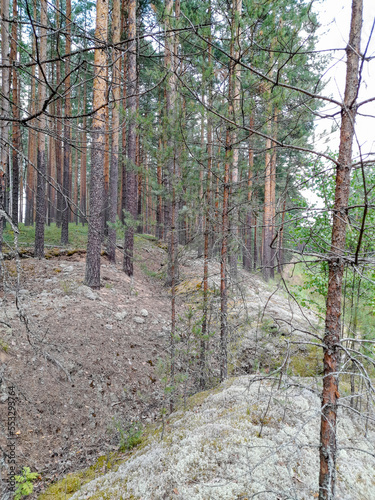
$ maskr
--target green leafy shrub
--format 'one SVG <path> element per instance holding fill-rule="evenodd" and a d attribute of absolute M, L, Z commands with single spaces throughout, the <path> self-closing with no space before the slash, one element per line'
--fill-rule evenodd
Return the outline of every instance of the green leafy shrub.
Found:
<path fill-rule="evenodd" d="M 17 485 L 14 497 L 14 500 L 20 500 L 22 497 L 30 495 L 33 491 L 33 483 L 40 475 L 36 472 L 32 473 L 29 467 L 24 467 L 22 470 L 22 475 L 16 475 L 15 480 Z"/>

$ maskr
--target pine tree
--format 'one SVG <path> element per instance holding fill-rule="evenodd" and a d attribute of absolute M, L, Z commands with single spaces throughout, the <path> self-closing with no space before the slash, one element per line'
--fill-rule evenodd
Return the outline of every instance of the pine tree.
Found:
<path fill-rule="evenodd" d="M 103 223 L 104 174 L 103 170 L 105 141 L 105 108 L 107 104 L 107 87 L 106 72 L 107 58 L 105 48 L 108 36 L 108 0 L 98 0 L 97 5 L 95 37 L 98 45 L 95 50 L 94 61 L 93 102 L 93 106 L 95 113 L 93 117 L 92 128 L 91 168 L 90 181 L 90 190 L 88 222 L 89 222 L 86 263 L 85 284 L 94 289 L 100 289 L 100 268 L 101 248 Z"/>

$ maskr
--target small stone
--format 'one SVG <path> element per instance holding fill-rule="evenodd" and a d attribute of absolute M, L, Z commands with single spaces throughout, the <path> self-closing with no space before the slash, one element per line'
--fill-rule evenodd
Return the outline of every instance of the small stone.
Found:
<path fill-rule="evenodd" d="M 66 266 L 63 271 L 65 273 L 69 273 L 74 271 L 74 267 L 72 266 Z"/>
<path fill-rule="evenodd" d="M 137 316 L 133 318 L 135 320 L 133 321 L 139 324 L 145 323 L 145 319 L 141 317 L 137 317 Z"/>
<path fill-rule="evenodd" d="M 148 312 L 146 309 L 142 309 L 140 313 L 141 313 L 141 316 L 146 317 L 147 317 L 149 313 Z"/>
<path fill-rule="evenodd" d="M 115 319 L 119 321 L 123 321 L 128 314 L 127 311 L 123 311 L 121 312 L 117 312 L 115 315 Z"/>
<path fill-rule="evenodd" d="M 80 285 L 82 286 L 78 287 L 77 292 L 82 295 L 91 300 L 95 300 L 99 299 L 98 295 L 89 287 L 85 285 Z"/>
<path fill-rule="evenodd" d="M 106 324 L 105 326 L 108 330 L 112 330 L 113 328 L 114 327 L 110 324 Z"/>

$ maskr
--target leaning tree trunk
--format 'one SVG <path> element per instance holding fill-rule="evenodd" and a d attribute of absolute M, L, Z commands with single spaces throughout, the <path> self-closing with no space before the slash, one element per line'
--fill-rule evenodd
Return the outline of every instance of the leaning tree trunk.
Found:
<path fill-rule="evenodd" d="M 98 44 L 103 44 L 103 48 L 99 46 L 95 49 L 94 60 L 93 103 L 94 114 L 92 124 L 91 176 L 90 181 L 89 207 L 90 211 L 88 219 L 89 224 L 86 263 L 85 284 L 94 289 L 100 289 L 100 267 L 101 247 L 103 223 L 103 207 L 104 185 L 103 165 L 104 159 L 105 137 L 105 107 L 107 103 L 107 97 L 106 70 L 107 58 L 104 46 L 107 42 L 108 30 L 108 0 L 97 0 L 97 8 L 95 38 Z"/>
<path fill-rule="evenodd" d="M 337 404 L 339 396 L 338 388 L 339 348 L 341 325 L 342 282 L 343 280 L 347 215 L 350 187 L 352 148 L 354 133 L 354 125 L 357 109 L 357 98 L 359 87 L 359 75 L 358 77 L 363 0 L 352 0 L 352 14 L 349 41 L 347 48 L 347 64 L 345 94 L 341 114 L 342 116 L 338 162 L 336 169 L 336 182 L 330 255 L 329 256 L 329 275 L 326 308 L 324 347 L 324 370 L 321 417 L 319 495 L 319 500 L 333 500 L 335 496 L 336 468 L 336 454 L 337 450 L 336 433 Z"/>
<path fill-rule="evenodd" d="M 46 149 L 45 140 L 46 116 L 43 112 L 39 119 L 41 132 L 39 132 L 38 137 L 37 165 L 38 169 L 37 176 L 36 222 L 35 233 L 35 257 L 44 258 L 44 231 L 46 208 L 45 192 L 46 176 Z M 47 0 L 41 0 L 40 11 L 40 24 L 39 58 L 41 62 L 39 66 L 40 71 L 44 76 L 39 77 L 38 93 L 39 95 L 39 106 L 43 106 L 46 98 L 46 83 L 42 80 L 47 77 L 45 60 L 47 55 Z"/>

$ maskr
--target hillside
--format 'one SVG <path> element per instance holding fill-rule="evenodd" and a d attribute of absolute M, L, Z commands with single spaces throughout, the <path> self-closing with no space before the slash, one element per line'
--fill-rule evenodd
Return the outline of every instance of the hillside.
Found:
<path fill-rule="evenodd" d="M 171 415 L 163 435 L 160 428 L 147 436 L 142 446 L 115 471 L 90 482 L 70 498 L 75 500 L 94 499 L 131 499 L 226 500 L 258 498 L 262 500 L 292 499 L 299 500 L 317 498 L 317 480 L 319 465 L 319 445 L 320 401 L 316 389 L 309 379 L 289 380 L 281 383 L 273 378 L 268 380 L 255 376 L 247 376 L 233 379 L 221 385 L 219 389 L 198 395 L 194 398 L 189 410 L 177 412 Z M 337 497 L 341 500 L 369 500 L 375 497 L 374 464 L 375 425 L 367 427 L 365 419 L 351 418 L 341 411 L 338 435 L 339 443 Z"/>
<path fill-rule="evenodd" d="M 184 362 L 190 362 L 187 380 L 176 388 L 176 401 L 181 410 L 166 419 L 165 367 L 170 339 L 170 290 L 163 287 L 162 275 L 166 257 L 165 249 L 147 236 L 138 236 L 136 242 L 137 256 L 133 283 L 121 270 L 121 264 L 112 267 L 102 256 L 102 288 L 95 292 L 83 285 L 85 255 L 83 251 L 68 251 L 69 255 L 56 256 L 56 249 L 47 260 L 22 259 L 16 305 L 17 274 L 15 260 L 6 261 L 7 291 L 2 298 L 1 406 L 2 422 L 6 421 L 6 404 L 9 384 L 14 386 L 17 397 L 17 463 L 40 473 L 41 478 L 35 485 L 33 499 L 48 485 L 67 474 L 92 467 L 89 473 L 72 474 L 73 484 L 65 482 L 63 497 L 59 486 L 42 498 L 68 498 L 87 481 L 101 476 L 111 467 L 125 459 L 115 476 L 88 485 L 87 494 L 73 498 L 91 498 L 95 489 L 120 484 L 119 496 L 111 490 L 110 496 L 97 498 L 122 498 L 124 480 L 128 485 L 129 498 L 194 498 L 243 498 L 260 487 L 276 491 L 280 477 L 289 476 L 280 491 L 292 493 L 293 487 L 307 498 L 316 488 L 319 403 L 319 381 L 313 376 L 321 374 L 320 348 L 312 345 L 320 331 L 318 315 L 295 303 L 279 283 L 266 284 L 256 275 L 241 271 L 237 285 L 231 288 L 229 322 L 231 334 L 229 363 L 231 376 L 252 375 L 233 380 L 218 389 L 217 339 L 219 264 L 214 258 L 210 262 L 211 331 L 210 385 L 216 387 L 212 392 L 198 394 L 189 400 L 188 396 L 198 390 L 194 381 L 194 335 L 188 335 L 185 324 L 200 315 L 202 260 L 181 248 L 181 280 L 177 288 L 181 347 L 178 352 L 179 372 L 185 374 Z M 345 416 L 343 436 L 346 446 L 358 434 L 373 433 L 368 421 L 350 419 Z M 359 475 L 363 464 L 363 491 L 371 486 L 370 455 L 364 461 L 356 454 Z M 284 462 L 293 447 L 299 473 L 293 476 Z M 260 463 L 264 461 L 262 446 L 275 462 L 262 469 L 254 461 L 246 462 L 249 452 Z M 151 461 L 147 481 L 143 483 L 134 471 Z M 340 483 L 344 497 L 351 500 L 352 481 Z M 305 443 L 307 455 L 297 457 L 296 443 Z M 139 442 L 143 448 L 132 457 L 126 450 Z M 275 470 L 275 474 L 264 483 L 264 470 Z M 251 490 L 248 483 L 251 477 L 257 478 Z M 245 473 L 255 467 L 258 472 Z M 316 464 L 309 468 L 304 462 Z"/>
<path fill-rule="evenodd" d="M 55 480 L 65 473 L 90 465 L 98 456 L 117 449 L 119 441 L 117 426 L 137 420 L 152 422 L 158 411 L 162 394 L 155 368 L 159 357 L 163 356 L 168 330 L 169 309 L 167 293 L 160 281 L 150 278 L 137 268 L 133 284 L 122 271 L 120 263 L 117 267 L 108 265 L 106 258 L 102 257 L 102 289 L 96 292 L 83 285 L 85 258 L 84 252 L 71 252 L 71 256 L 52 257 L 46 260 L 22 259 L 19 288 L 16 302 L 17 274 L 15 260 L 5 262 L 7 273 L 7 290 L 1 297 L 1 402 L 0 409 L 2 426 L 6 423 L 8 387 L 14 385 L 17 398 L 17 467 L 27 466 L 41 474 L 44 483 Z M 145 239 L 138 239 L 140 255 L 147 256 L 148 267 L 159 266 L 165 252 Z M 5 427 L 1 428 L 1 446 L 5 450 Z"/>

